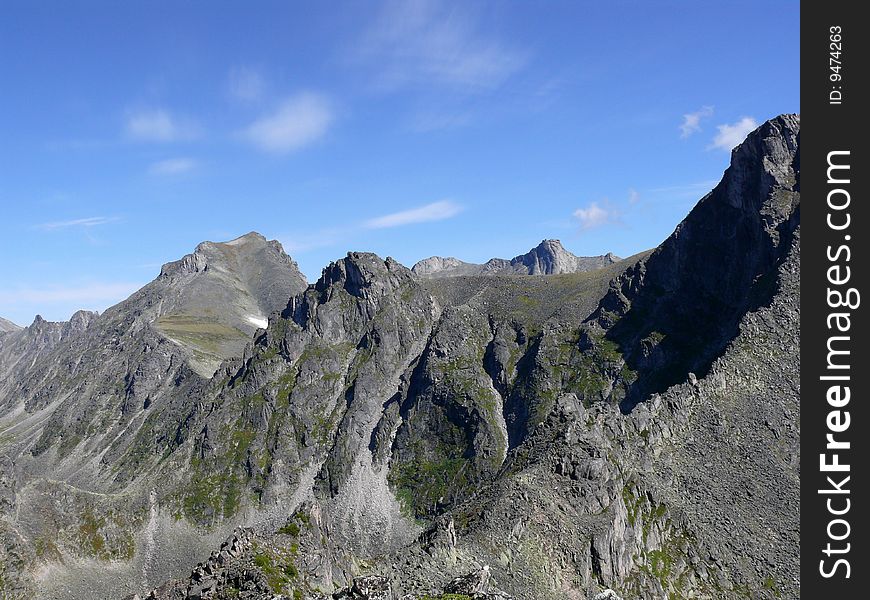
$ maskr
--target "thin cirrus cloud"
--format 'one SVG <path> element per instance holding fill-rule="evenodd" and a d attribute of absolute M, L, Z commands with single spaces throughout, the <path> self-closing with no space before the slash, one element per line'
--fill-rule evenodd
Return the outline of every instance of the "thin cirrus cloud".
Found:
<path fill-rule="evenodd" d="M 723 124 L 717 126 L 718 132 L 708 148 L 729 151 L 744 141 L 747 135 L 759 126 L 758 122 L 754 118 L 745 116 L 732 124 Z"/>
<path fill-rule="evenodd" d="M 672 197 L 681 199 L 686 198 L 698 199 L 715 187 L 718 182 L 717 180 L 705 180 L 707 181 L 694 182 L 649 189 L 648 192 L 654 195 Z"/>
<path fill-rule="evenodd" d="M 330 101 L 325 97 L 316 93 L 304 92 L 288 99 L 273 113 L 257 120 L 242 132 L 242 137 L 263 151 L 279 154 L 297 150 L 318 140 L 326 134 L 334 119 L 334 116 Z"/>
<path fill-rule="evenodd" d="M 592 202 L 585 207 L 574 211 L 573 216 L 578 221 L 581 232 L 617 222 L 619 216 L 617 212 L 607 206 L 601 206 L 596 202 Z"/>
<path fill-rule="evenodd" d="M 448 219 L 460 213 L 464 208 L 460 205 L 448 200 L 443 200 L 415 208 L 388 214 L 365 221 L 363 225 L 368 229 L 381 229 Z"/>
<path fill-rule="evenodd" d="M 149 142 L 165 142 L 186 141 L 196 138 L 199 133 L 198 127 L 190 121 L 173 115 L 164 109 L 156 109 L 133 112 L 129 114 L 125 123 L 125 132 L 128 138 L 136 141 Z"/>
<path fill-rule="evenodd" d="M 231 98 L 240 101 L 250 103 L 259 101 L 264 95 L 266 86 L 264 77 L 259 71 L 250 67 L 236 67 L 230 70 L 227 81 L 227 90 Z"/>
<path fill-rule="evenodd" d="M 89 228 L 103 225 L 119 221 L 119 217 L 91 217 L 60 221 L 47 222 L 34 226 L 38 229 L 46 231 L 50 231 L 75 228 Z"/>
<path fill-rule="evenodd" d="M 697 111 L 683 115 L 683 121 L 679 127 L 681 133 L 680 137 L 684 139 L 689 137 L 695 133 L 701 131 L 700 123 L 703 119 L 711 117 L 714 112 L 714 106 L 704 106 Z"/>
<path fill-rule="evenodd" d="M 148 170 L 151 175 L 162 176 L 168 176 L 179 175 L 190 172 L 196 169 L 198 165 L 197 161 L 190 158 L 180 157 L 159 161 L 151 164 Z"/>
<path fill-rule="evenodd" d="M 8 291 L 0 291 L 0 301 L 4 304 L 27 304 L 42 303 L 46 304 L 72 302 L 87 303 L 91 305 L 107 306 L 124 299 L 141 287 L 141 283 L 124 282 L 116 283 L 105 283 L 99 282 L 79 285 L 39 287 L 22 287 Z"/>
<path fill-rule="evenodd" d="M 429 86 L 436 84 L 464 92 L 474 92 L 493 89 L 522 69 L 529 62 L 526 53 L 480 31 L 477 18 L 460 5 L 445 5 L 440 2 L 428 0 L 395 1 L 385 4 L 379 16 L 354 49 L 354 59 L 369 64 L 377 72 L 375 83 L 387 92 L 410 86 Z"/>
<path fill-rule="evenodd" d="M 413 133 L 426 133 L 436 131 L 452 129 L 463 127 L 469 124 L 473 121 L 473 116 L 472 112 L 466 110 L 458 111 L 453 111 L 441 109 L 418 112 L 412 115 L 406 122 L 406 128 Z"/>
<path fill-rule="evenodd" d="M 310 251 L 333 246 L 339 243 L 345 243 L 364 230 L 372 230 L 392 228 L 422 223 L 439 221 L 451 218 L 463 211 L 464 207 L 450 200 L 443 200 L 410 209 L 391 213 L 372 218 L 359 223 L 320 229 L 312 232 L 300 232 L 280 236 L 281 242 L 286 252 L 292 255 L 304 254 Z"/>
<path fill-rule="evenodd" d="M 312 231 L 298 232 L 279 236 L 279 239 L 285 251 L 290 255 L 301 254 L 314 250 L 333 246 L 342 240 L 346 240 L 352 232 L 349 228 L 343 227 L 333 227 L 329 228 L 323 228 Z"/>

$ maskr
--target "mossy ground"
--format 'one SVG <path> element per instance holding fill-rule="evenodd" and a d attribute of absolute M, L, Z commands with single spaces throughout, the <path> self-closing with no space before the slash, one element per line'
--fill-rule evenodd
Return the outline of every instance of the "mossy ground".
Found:
<path fill-rule="evenodd" d="M 282 527 L 278 529 L 276 534 L 290 537 L 289 543 L 282 542 L 279 546 L 254 546 L 253 562 L 263 574 L 273 592 L 297 599 L 302 599 L 304 590 L 310 587 L 305 578 L 300 572 L 296 562 L 299 556 L 300 538 L 306 530 L 311 527 L 310 517 L 305 511 L 299 510 L 292 515 Z"/>
<path fill-rule="evenodd" d="M 437 445 L 430 456 L 419 443 L 415 445 L 413 458 L 409 461 L 395 465 L 389 474 L 388 478 L 395 491 L 396 496 L 408 516 L 423 519 L 433 516 L 439 512 L 439 507 L 446 505 L 463 489 L 469 485 L 470 461 L 466 458 L 451 452 L 446 445 Z"/>

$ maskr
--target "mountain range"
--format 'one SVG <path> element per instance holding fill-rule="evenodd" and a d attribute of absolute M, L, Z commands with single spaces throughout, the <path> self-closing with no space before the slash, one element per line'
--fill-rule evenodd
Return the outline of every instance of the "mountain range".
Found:
<path fill-rule="evenodd" d="M 621 260 L 611 253 L 594 257 L 578 257 L 567 251 L 557 239 L 543 241 L 527 253 L 510 259 L 493 258 L 483 264 L 468 263 L 452 257 L 447 258 L 435 256 L 417 262 L 411 269 L 416 275 L 423 277 L 441 277 L 483 275 L 503 275 L 508 274 L 541 275 L 582 272 L 599 269 Z"/>
<path fill-rule="evenodd" d="M 309 285 L 279 244 L 252 233 L 226 243 L 204 242 L 191 254 L 164 266 L 155 280 L 102 314 L 80 311 L 65 323 L 37 319 L 25 329 L 0 320 L 0 590 L 7 598 L 96 599 L 264 598 L 389 600 L 549 599 L 799 598 L 799 263 L 800 259 L 799 116 L 784 114 L 763 124 L 735 149 L 721 181 L 659 247 L 629 258 L 573 256 L 557 240 L 546 240 L 526 254 L 479 265 L 434 256 L 409 269 L 392 259 L 355 251 L 326 267 L 317 282 Z"/>

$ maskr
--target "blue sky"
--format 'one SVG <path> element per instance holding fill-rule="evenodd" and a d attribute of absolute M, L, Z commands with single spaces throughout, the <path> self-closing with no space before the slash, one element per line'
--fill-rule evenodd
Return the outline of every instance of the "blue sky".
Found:
<path fill-rule="evenodd" d="M 51 320 L 67 319 L 76 308 L 104 309 L 155 277 L 162 263 L 182 257 L 203 240 L 228 240 L 252 230 L 280 240 L 312 282 L 329 262 L 354 249 L 392 256 L 407 265 L 434 254 L 474 261 L 518 255 L 545 238 L 559 238 L 575 255 L 632 254 L 657 245 L 716 182 L 728 164 L 729 150 L 756 124 L 783 112 L 799 112 L 799 2 L 326 2 L 7 2 L 0 9 L 0 315 L 24 325 L 38 313 Z"/>

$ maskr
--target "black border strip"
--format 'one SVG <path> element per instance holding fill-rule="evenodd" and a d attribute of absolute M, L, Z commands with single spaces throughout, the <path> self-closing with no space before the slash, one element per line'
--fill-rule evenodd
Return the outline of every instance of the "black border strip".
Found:
<path fill-rule="evenodd" d="M 866 285 L 868 262 L 866 239 L 870 234 L 870 211 L 867 115 L 870 109 L 866 88 L 868 69 L 870 24 L 858 16 L 865 8 L 861 2 L 802 2 L 801 9 L 801 231 L 801 589 L 804 599 L 865 599 L 870 589 L 870 532 L 867 525 L 870 508 L 870 416 L 868 386 L 870 366 L 865 348 L 870 344 L 866 316 L 870 306 L 870 290 Z M 834 306 L 842 299 L 854 306 Z M 828 433 L 836 443 L 828 447 Z M 829 172 L 829 162 L 838 166 Z M 840 353 L 830 354 L 829 346 Z"/>

